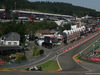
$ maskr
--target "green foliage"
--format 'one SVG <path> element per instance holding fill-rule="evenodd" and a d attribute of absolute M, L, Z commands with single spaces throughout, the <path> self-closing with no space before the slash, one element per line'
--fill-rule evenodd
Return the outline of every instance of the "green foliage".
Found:
<path fill-rule="evenodd" d="M 39 50 L 35 47 L 37 46 L 34 46 L 33 51 L 33 55 L 35 56 L 39 56 L 40 54 Z"/>
<path fill-rule="evenodd" d="M 66 24 L 62 27 L 63 26 L 59 26 L 60 29 L 63 30 L 70 30 L 71 29 L 71 25 L 70 24 Z"/>
<path fill-rule="evenodd" d="M 16 55 L 16 62 L 19 63 L 26 60 L 26 56 L 22 55 Z"/>
<path fill-rule="evenodd" d="M 25 29 L 25 24 L 21 23 L 16 24 L 15 20 L 10 22 L 4 23 L 3 23 L 0 25 L 1 31 L 0 33 L 3 35 L 8 34 L 10 32 L 16 32 L 20 34 L 21 38 L 21 42 L 24 42 L 25 40 L 25 33 L 26 27 Z M 2 28 L 2 26 L 3 26 L 3 27 Z"/>
<path fill-rule="evenodd" d="M 43 11 L 41 12 L 55 13 L 69 15 L 73 15 L 74 14 L 78 16 L 83 16 L 87 15 L 96 16 L 96 11 L 91 9 L 77 6 L 74 6 L 71 4 L 59 2 L 33 2 L 33 5 L 32 6 L 34 10 Z M 99 14 L 100 14 L 100 13 L 99 12 Z"/>
<path fill-rule="evenodd" d="M 0 59 L 6 62 L 9 62 L 10 60 L 11 59 L 7 56 L 0 56 Z"/>
<path fill-rule="evenodd" d="M 35 47 L 37 46 L 34 46 L 33 51 L 33 56 L 38 56 L 44 54 L 44 50 L 39 50 Z"/>
<path fill-rule="evenodd" d="M 33 54 L 34 56 L 37 50 L 36 46 L 34 46 L 33 50 Z"/>
<path fill-rule="evenodd" d="M 44 50 L 40 50 L 40 55 L 44 54 Z"/>
<path fill-rule="evenodd" d="M 2 24 L 0 24 L 0 35 L 1 37 L 4 33 L 4 29 Z"/>
<path fill-rule="evenodd" d="M 40 54 L 39 50 L 36 51 L 36 56 L 39 56 Z"/>
<path fill-rule="evenodd" d="M 16 57 L 16 55 L 15 54 L 11 54 L 10 57 L 10 59 L 15 59 Z"/>

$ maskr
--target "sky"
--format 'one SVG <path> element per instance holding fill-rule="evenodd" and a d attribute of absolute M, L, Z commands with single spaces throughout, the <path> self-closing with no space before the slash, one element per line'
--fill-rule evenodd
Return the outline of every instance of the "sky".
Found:
<path fill-rule="evenodd" d="M 54 2 L 52 1 L 57 2 L 61 2 L 70 3 L 77 6 L 87 7 L 88 8 L 95 9 L 96 11 L 100 11 L 100 0 L 28 0 L 31 1 L 50 1 Z"/>

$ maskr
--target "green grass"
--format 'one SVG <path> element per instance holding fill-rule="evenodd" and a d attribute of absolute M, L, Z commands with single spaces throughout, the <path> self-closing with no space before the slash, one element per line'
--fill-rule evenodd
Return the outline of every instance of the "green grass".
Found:
<path fill-rule="evenodd" d="M 40 65 L 43 71 L 47 71 L 58 70 L 59 68 L 59 67 L 56 61 L 50 60 L 51 61 L 48 61 L 45 63 L 38 65 L 39 67 Z"/>

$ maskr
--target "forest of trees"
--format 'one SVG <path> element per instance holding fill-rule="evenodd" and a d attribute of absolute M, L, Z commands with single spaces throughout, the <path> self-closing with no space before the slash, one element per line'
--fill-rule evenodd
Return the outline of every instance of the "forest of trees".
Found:
<path fill-rule="evenodd" d="M 24 9 L 22 10 L 28 9 L 38 11 L 50 13 L 61 14 L 70 15 L 75 16 L 79 16 L 79 17 L 88 15 L 96 17 L 94 16 L 96 16 L 100 17 L 100 12 L 98 12 L 92 9 L 82 7 L 78 6 L 73 6 L 72 4 L 59 2 L 47 2 L 49 1 L 45 2 L 30 2 L 27 0 L 0 0 L 0 8 L 6 8 L 7 10 L 10 9 Z"/>

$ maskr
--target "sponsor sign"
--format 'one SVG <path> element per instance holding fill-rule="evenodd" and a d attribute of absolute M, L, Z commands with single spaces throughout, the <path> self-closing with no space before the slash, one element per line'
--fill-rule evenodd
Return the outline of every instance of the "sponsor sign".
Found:
<path fill-rule="evenodd" d="M 100 62 L 100 58 L 96 57 L 90 57 L 90 59 L 91 61 Z"/>
<path fill-rule="evenodd" d="M 100 28 L 97 28 L 97 30 L 100 30 Z"/>

